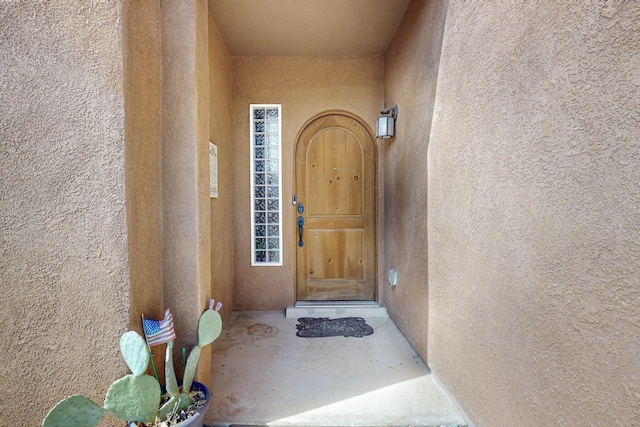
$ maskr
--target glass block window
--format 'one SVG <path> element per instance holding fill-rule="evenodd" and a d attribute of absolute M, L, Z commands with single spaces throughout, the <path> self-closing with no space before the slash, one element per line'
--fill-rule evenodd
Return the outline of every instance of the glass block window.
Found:
<path fill-rule="evenodd" d="M 277 104 L 250 104 L 251 194 L 251 222 L 252 237 L 251 266 L 282 266 L 282 245 L 281 178 L 282 174 L 281 161 L 281 106 Z"/>

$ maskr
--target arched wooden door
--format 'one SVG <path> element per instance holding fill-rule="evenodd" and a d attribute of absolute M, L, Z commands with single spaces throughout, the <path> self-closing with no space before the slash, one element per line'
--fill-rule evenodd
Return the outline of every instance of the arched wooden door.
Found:
<path fill-rule="evenodd" d="M 295 168 L 295 180 L 297 200 L 296 221 L 296 291 L 298 301 L 336 301 L 375 300 L 376 245 L 376 158 L 374 141 L 371 135 L 359 121 L 349 115 L 336 113 L 321 116 L 309 123 L 300 134 L 296 145 Z"/>

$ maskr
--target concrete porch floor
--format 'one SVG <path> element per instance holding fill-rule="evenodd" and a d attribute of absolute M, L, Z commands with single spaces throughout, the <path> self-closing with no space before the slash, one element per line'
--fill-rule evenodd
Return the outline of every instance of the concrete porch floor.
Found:
<path fill-rule="evenodd" d="M 270 312 L 236 311 L 225 324 L 221 335 L 213 346 L 213 379 L 212 402 L 205 424 L 209 426 L 254 425 L 287 426 L 467 426 L 464 415 L 438 384 L 433 376 L 388 316 L 365 318 L 374 331 L 373 335 L 360 338 L 351 337 L 301 338 L 296 336 L 297 318 L 285 318 L 284 311 Z M 349 317 L 348 313 L 335 317 Z"/>

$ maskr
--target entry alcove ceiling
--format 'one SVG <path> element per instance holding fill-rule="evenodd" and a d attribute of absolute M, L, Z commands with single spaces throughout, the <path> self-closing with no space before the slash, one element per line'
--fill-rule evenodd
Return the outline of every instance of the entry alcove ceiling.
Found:
<path fill-rule="evenodd" d="M 379 55 L 384 54 L 398 27 L 410 0 L 208 0 L 209 10 L 232 56 L 329 56 L 346 55 L 350 56 Z"/>

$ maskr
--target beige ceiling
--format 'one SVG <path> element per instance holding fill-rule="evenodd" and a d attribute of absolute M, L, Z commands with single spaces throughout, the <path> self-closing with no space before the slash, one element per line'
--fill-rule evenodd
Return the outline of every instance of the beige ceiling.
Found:
<path fill-rule="evenodd" d="M 232 56 L 322 56 L 345 55 L 382 55 L 392 39 L 410 0 L 208 0 L 210 11 L 230 51 Z"/>

